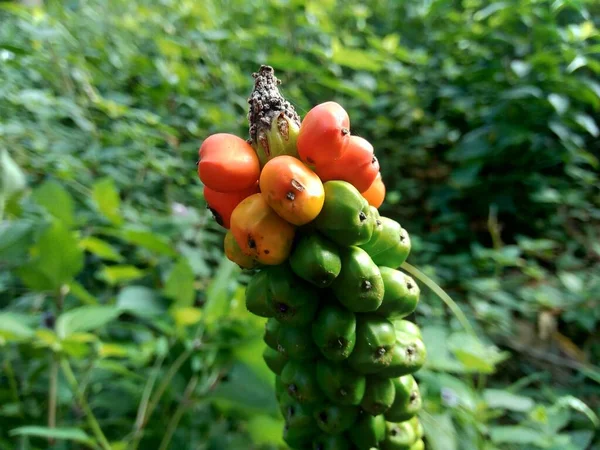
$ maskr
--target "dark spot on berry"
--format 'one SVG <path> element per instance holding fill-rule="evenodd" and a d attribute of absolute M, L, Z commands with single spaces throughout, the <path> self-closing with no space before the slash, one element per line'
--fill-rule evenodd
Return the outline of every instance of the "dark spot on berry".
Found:
<path fill-rule="evenodd" d="M 417 400 L 418 396 L 418 393 L 416 391 L 412 391 L 410 395 L 409 399 L 411 403 Z"/>
<path fill-rule="evenodd" d="M 385 355 L 387 353 L 387 349 L 386 351 L 385 347 L 379 347 L 376 351 L 377 355 L 381 357 Z"/>
<path fill-rule="evenodd" d="M 412 283 L 408 282 L 407 285 L 407 287 L 410 291 L 413 287 Z"/>
<path fill-rule="evenodd" d="M 367 291 L 371 290 L 372 286 L 372 283 L 368 280 L 363 280 L 361 284 L 361 288 L 363 291 Z"/>
<path fill-rule="evenodd" d="M 312 164 L 310 165 L 314 164 L 314 160 L 312 158 L 308 157 L 306 158 L 307 162 L 307 163 Z"/>
<path fill-rule="evenodd" d="M 297 386 L 294 384 L 290 384 L 288 387 L 288 392 L 291 394 L 293 394 L 297 392 Z"/>
<path fill-rule="evenodd" d="M 399 430 L 397 428 L 393 428 L 390 433 L 392 436 L 396 436 L 398 434 Z"/>
<path fill-rule="evenodd" d="M 289 406 L 287 412 L 287 414 L 288 418 L 292 418 L 295 414 L 295 410 L 293 406 Z"/>
<path fill-rule="evenodd" d="M 405 237 L 402 233 L 400 236 L 400 240 L 401 242 L 405 242 Z"/>
<path fill-rule="evenodd" d="M 196 166 L 198 166 L 200 162 L 199 158 L 196 162 Z"/>
<path fill-rule="evenodd" d="M 264 254 L 266 254 L 266 255 L 270 254 L 270 250 L 266 249 L 265 251 L 264 249 Z"/>
<path fill-rule="evenodd" d="M 382 223 L 378 218 L 376 221 L 376 226 L 381 226 L 382 224 Z"/>
<path fill-rule="evenodd" d="M 323 423 L 327 423 L 328 419 L 327 413 L 325 412 L 320 412 L 319 414 L 319 418 Z"/>
<path fill-rule="evenodd" d="M 280 312 L 285 313 L 289 310 L 289 308 L 287 304 L 283 303 L 278 303 L 277 306 L 277 308 Z"/>
<path fill-rule="evenodd" d="M 223 226 L 223 221 L 222 217 L 216 210 L 209 206 L 208 207 L 208 208 L 211 212 L 215 220 L 219 225 Z"/>
<path fill-rule="evenodd" d="M 362 222 L 368 219 L 367 218 L 367 217 L 365 213 L 361 211 L 359 214 L 359 220 Z"/>
<path fill-rule="evenodd" d="M 416 352 L 416 350 L 413 345 L 411 345 L 407 347 L 406 352 L 408 356 L 413 356 Z"/>
<path fill-rule="evenodd" d="M 374 155 L 371 162 L 371 164 L 375 165 L 377 163 L 377 159 Z"/>
<path fill-rule="evenodd" d="M 298 192 L 302 192 L 306 189 L 304 185 L 301 184 L 298 180 L 294 179 L 291 180 L 292 187 L 298 191 Z"/>
<path fill-rule="evenodd" d="M 350 130 L 346 128 L 342 128 L 341 130 L 341 134 L 345 136 L 350 134 Z"/>
<path fill-rule="evenodd" d="M 291 191 L 286 194 L 286 198 L 291 201 L 295 200 L 295 194 Z"/>
<path fill-rule="evenodd" d="M 252 236 L 248 236 L 248 242 L 247 240 L 248 246 L 249 248 L 254 249 L 256 248 L 256 243 L 253 237 Z"/>

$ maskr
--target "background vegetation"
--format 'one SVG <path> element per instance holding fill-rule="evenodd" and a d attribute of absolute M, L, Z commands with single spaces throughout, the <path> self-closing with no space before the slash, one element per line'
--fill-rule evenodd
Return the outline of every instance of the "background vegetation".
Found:
<path fill-rule="evenodd" d="M 383 213 L 400 221 L 414 239 L 410 261 L 438 282 L 456 300 L 474 328 L 476 338 L 425 285 L 415 320 L 423 328 L 429 355 L 427 366 L 417 376 L 425 398 L 424 423 L 429 450 L 600 448 L 595 432 L 600 404 L 600 333 L 600 148 L 598 118 L 600 107 L 600 4 L 592 0 L 430 0 L 426 1 L 242 0 L 56 0 L 34 9 L 10 2 L 0 2 L 0 205 L 0 449 L 280 449 L 281 421 L 273 395 L 273 380 L 261 359 L 263 322 L 247 314 L 243 301 L 244 274 L 222 257 L 222 234 L 205 209 L 195 167 L 198 146 L 208 134 L 224 131 L 247 137 L 246 100 L 252 87 L 251 75 L 263 62 L 274 66 L 285 94 L 303 116 L 316 103 L 335 99 L 350 112 L 354 132 L 374 142 L 389 192 Z"/>

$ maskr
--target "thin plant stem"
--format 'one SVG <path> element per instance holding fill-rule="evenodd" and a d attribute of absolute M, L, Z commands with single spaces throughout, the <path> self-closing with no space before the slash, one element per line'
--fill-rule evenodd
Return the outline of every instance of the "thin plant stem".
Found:
<path fill-rule="evenodd" d="M 50 372 L 49 379 L 49 387 L 48 410 L 48 426 L 51 430 L 56 427 L 57 405 L 58 379 L 58 362 L 56 356 L 52 353 L 51 358 Z M 47 439 L 51 445 L 56 441 L 52 438 Z"/>
<path fill-rule="evenodd" d="M 441 288 L 435 282 L 415 267 L 405 261 L 401 266 L 401 268 L 420 281 L 435 293 L 449 308 L 461 324 L 465 331 L 472 335 L 476 335 L 472 326 L 464 314 L 454 300 Z"/>
<path fill-rule="evenodd" d="M 80 390 L 77 380 L 67 359 L 63 358 L 61 361 L 61 368 L 76 397 L 78 402 L 85 414 L 89 425 L 96 439 L 103 450 L 111 450 L 111 446 L 103 432 L 85 397 Z"/>
<path fill-rule="evenodd" d="M 188 383 L 182 399 L 179 404 L 168 425 L 160 445 L 159 450 L 167 450 L 177 427 L 185 411 L 189 408 L 190 400 L 198 382 L 198 376 L 193 376 Z"/>
<path fill-rule="evenodd" d="M 11 362 L 9 357 L 8 352 L 6 352 L 4 362 L 4 369 L 7 376 L 9 385 L 14 401 L 19 404 L 19 409 L 21 418 L 23 413 L 21 407 L 21 402 L 18 389 L 18 385 L 14 369 Z"/>

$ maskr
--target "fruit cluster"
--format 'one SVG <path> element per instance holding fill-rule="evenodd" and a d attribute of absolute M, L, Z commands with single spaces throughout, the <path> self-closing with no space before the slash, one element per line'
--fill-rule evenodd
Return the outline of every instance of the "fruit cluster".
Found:
<path fill-rule="evenodd" d="M 264 337 L 267 347 L 262 357 L 276 376 L 276 395 L 285 420 L 284 439 L 293 449 L 399 449 L 416 450 L 424 448 L 422 427 L 416 415 L 421 407 L 420 391 L 412 374 L 423 366 L 427 354 L 417 325 L 403 319 L 414 311 L 419 300 L 419 287 L 411 277 L 396 269 L 406 260 L 411 247 L 409 235 L 396 221 L 379 215 L 378 209 L 386 194 L 373 148 L 366 140 L 351 134 L 348 113 L 337 103 L 329 102 L 313 107 L 301 121 L 291 105 L 280 95 L 272 68 L 264 65 L 258 73 L 250 100 L 250 141 L 228 134 L 210 135 L 200 147 L 198 173 L 205 186 L 205 198 L 217 221 L 228 230 L 224 243 L 226 256 L 243 268 L 255 271 L 246 289 L 246 308 L 254 314 L 267 318 Z"/>

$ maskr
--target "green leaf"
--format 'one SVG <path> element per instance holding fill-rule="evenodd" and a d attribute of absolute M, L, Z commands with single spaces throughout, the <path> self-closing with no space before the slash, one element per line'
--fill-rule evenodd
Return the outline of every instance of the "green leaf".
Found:
<path fill-rule="evenodd" d="M 8 312 L 0 313 L 0 337 L 8 341 L 24 341 L 34 337 L 34 330 L 29 327 L 25 320 L 19 315 Z"/>
<path fill-rule="evenodd" d="M 107 266 L 103 268 L 99 275 L 103 279 L 110 285 L 115 285 L 131 281 L 143 277 L 146 273 L 145 271 L 134 266 L 130 265 L 115 265 L 113 266 Z"/>
<path fill-rule="evenodd" d="M 594 137 L 598 137 L 600 134 L 600 130 L 594 119 L 590 116 L 586 114 L 580 113 L 575 115 L 575 121 L 582 127 L 591 135 Z"/>
<path fill-rule="evenodd" d="M 61 221 L 68 227 L 72 227 L 75 221 L 74 212 L 74 203 L 71 194 L 59 183 L 53 180 L 48 180 L 35 189 L 32 196 L 37 203 L 45 208 L 52 216 Z"/>
<path fill-rule="evenodd" d="M 493 443 L 498 444 L 528 444 L 537 445 L 543 442 L 545 437 L 543 433 L 540 431 L 522 426 L 491 426 L 489 430 L 490 437 Z"/>
<path fill-rule="evenodd" d="M 553 93 L 548 96 L 548 100 L 557 112 L 557 113 L 561 115 L 565 113 L 568 108 L 570 103 L 568 98 L 564 96 Z"/>
<path fill-rule="evenodd" d="M 69 284 L 69 290 L 70 294 L 71 294 L 82 302 L 90 305 L 94 305 L 98 303 L 97 299 L 83 286 L 79 282 L 74 281 Z"/>
<path fill-rule="evenodd" d="M 92 236 L 88 236 L 80 240 L 79 244 L 82 249 L 89 252 L 94 254 L 102 259 L 112 261 L 119 262 L 123 261 L 123 257 L 119 253 L 116 248 L 111 245 L 105 241 L 98 238 Z"/>
<path fill-rule="evenodd" d="M 567 395 L 562 397 L 557 400 L 556 405 L 562 407 L 568 407 L 576 411 L 583 413 L 594 425 L 596 427 L 600 426 L 600 422 L 598 417 L 594 411 L 586 404 L 581 400 L 571 395 Z"/>
<path fill-rule="evenodd" d="M 21 169 L 11 157 L 7 150 L 1 147 L 0 152 L 0 202 L 6 201 L 15 194 L 23 190 L 26 186 L 26 178 L 24 173 Z"/>
<path fill-rule="evenodd" d="M 473 371 L 489 374 L 493 373 L 496 369 L 496 365 L 508 358 L 509 353 L 500 351 L 494 346 L 490 345 L 486 346 L 476 337 L 470 334 L 459 332 L 451 335 L 448 344 L 450 349 L 461 363 L 467 368 Z"/>
<path fill-rule="evenodd" d="M 75 236 L 61 221 L 54 220 L 50 227 L 40 237 L 37 243 L 31 250 L 32 262 L 17 271 L 27 286 L 34 290 L 43 291 L 47 290 L 56 291 L 64 284 L 69 283 L 75 275 L 79 273 L 83 267 L 84 260 L 82 251 L 79 247 Z"/>
<path fill-rule="evenodd" d="M 450 413 L 446 413 L 442 414 L 427 414 L 420 417 L 424 429 L 424 433 L 428 444 L 428 450 L 461 450 L 457 443 L 455 426 L 454 425 Z"/>
<path fill-rule="evenodd" d="M 84 431 L 78 428 L 51 428 L 39 426 L 25 426 L 13 429 L 8 433 L 13 436 L 33 436 L 47 439 L 66 440 L 78 442 L 91 445 L 93 441 Z"/>
<path fill-rule="evenodd" d="M 115 225 L 119 225 L 123 223 L 123 219 L 120 212 L 120 199 L 119 194 L 113 180 L 110 178 L 104 178 L 95 183 L 92 188 L 92 197 L 97 207 L 101 213 Z"/>
<path fill-rule="evenodd" d="M 121 230 L 103 230 L 104 234 L 106 234 L 118 237 L 131 244 L 145 248 L 156 253 L 173 257 L 177 257 L 177 254 L 169 240 L 148 230 L 135 228 L 129 228 Z"/>
<path fill-rule="evenodd" d="M 27 255 L 27 252 L 34 239 L 34 223 L 28 220 L 5 220 L 0 222 L 0 263 L 9 265 L 18 264 L 24 261 Z"/>
<path fill-rule="evenodd" d="M 186 259 L 182 258 L 175 264 L 168 277 L 163 290 L 163 294 L 167 297 L 175 301 L 178 306 L 190 306 L 193 304 L 195 296 L 194 279 L 194 274 L 189 264 Z"/>
<path fill-rule="evenodd" d="M 338 40 L 334 40 L 332 44 L 332 62 L 357 70 L 378 71 L 382 69 L 382 64 L 378 57 L 366 51 L 356 48 L 352 48 L 344 47 Z"/>
<path fill-rule="evenodd" d="M 227 259 L 223 257 L 215 276 L 208 287 L 206 295 L 207 300 L 204 306 L 205 318 L 207 323 L 212 323 L 226 314 L 229 308 L 229 302 L 231 298 L 231 281 L 236 279 L 241 270 L 238 266 Z"/>
<path fill-rule="evenodd" d="M 535 405 L 534 401 L 527 397 L 516 395 L 504 390 L 494 389 L 486 389 L 483 394 L 484 399 L 488 405 L 489 408 L 496 408 L 521 412 L 526 412 L 532 409 Z"/>
<path fill-rule="evenodd" d="M 128 312 L 139 317 L 148 318 L 154 317 L 165 313 L 166 309 L 156 292 L 149 288 L 144 286 L 127 286 L 121 290 L 117 296 L 117 300 L 116 305 L 119 310 L 124 312 Z"/>
<path fill-rule="evenodd" d="M 121 312 L 116 306 L 97 305 L 95 306 L 82 306 L 66 312 L 59 316 L 56 323 L 56 331 L 58 336 L 63 339 L 76 332 L 91 331 L 100 328 L 118 317 Z"/>

